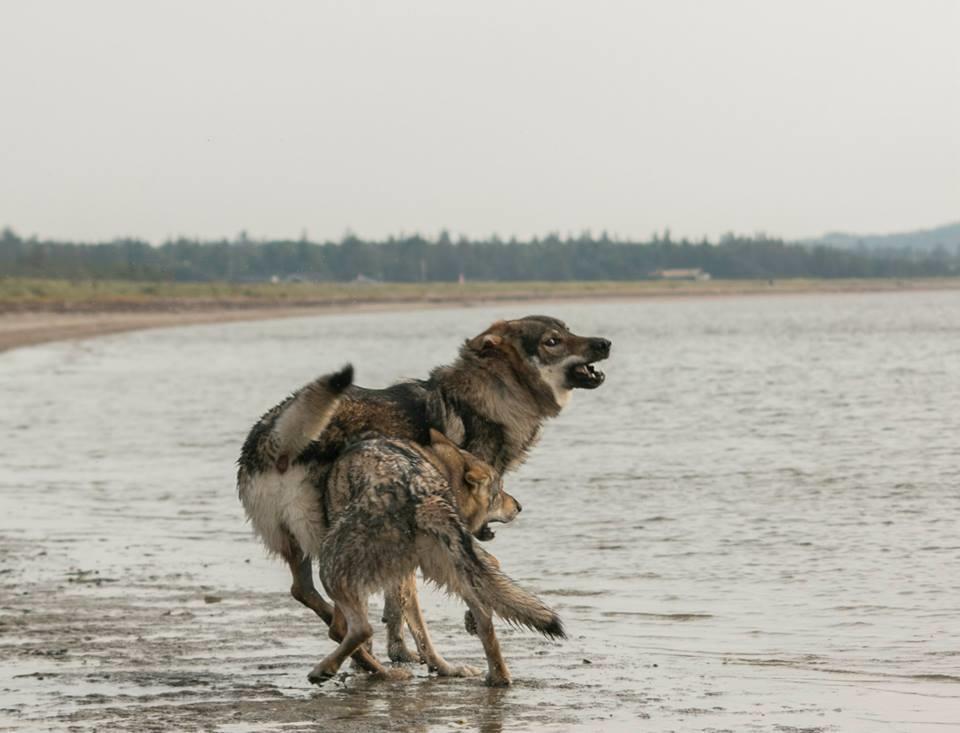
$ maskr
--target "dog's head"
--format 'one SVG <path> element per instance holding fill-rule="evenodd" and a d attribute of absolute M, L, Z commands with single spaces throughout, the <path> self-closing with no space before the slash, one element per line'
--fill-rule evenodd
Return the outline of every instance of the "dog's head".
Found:
<path fill-rule="evenodd" d="M 481 357 L 504 357 L 520 370 L 533 372 L 541 383 L 549 388 L 559 408 L 566 404 L 573 389 L 594 389 L 604 382 L 605 374 L 595 367 L 595 363 L 609 357 L 612 342 L 604 338 L 580 336 L 571 332 L 563 322 L 548 316 L 535 315 L 515 320 L 496 322 L 481 334 L 467 342 L 466 347 Z"/>
<path fill-rule="evenodd" d="M 489 521 L 506 523 L 512 521 L 522 509 L 520 503 L 512 496 L 503 490 L 500 476 L 491 466 L 471 453 L 460 448 L 438 431 L 430 429 L 431 449 L 443 466 L 457 501 L 457 507 L 467 527 L 478 539 L 487 540 L 494 536 L 488 525 Z"/>

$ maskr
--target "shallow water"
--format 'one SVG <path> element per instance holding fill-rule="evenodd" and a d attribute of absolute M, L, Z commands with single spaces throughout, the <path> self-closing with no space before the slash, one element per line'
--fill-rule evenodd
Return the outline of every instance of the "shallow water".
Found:
<path fill-rule="evenodd" d="M 524 314 L 501 307 L 351 315 L 162 330 L 23 349 L 0 357 L 0 729 L 260 730 L 695 730 L 866 731 L 955 730 L 960 721 L 960 293 L 702 299 L 524 307 L 563 317 L 579 333 L 608 336 L 615 344 L 602 389 L 578 393 L 564 414 L 549 424 L 529 463 L 506 481 L 525 511 L 488 546 L 511 575 L 553 603 L 572 636 L 560 644 L 503 626 L 500 637 L 517 684 L 509 690 L 487 690 L 479 680 L 437 680 L 419 669 L 412 683 L 374 683 L 351 673 L 319 690 L 306 683 L 306 672 L 331 646 L 318 622 L 288 596 L 287 570 L 265 556 L 246 527 L 234 486 L 234 461 L 250 423 L 294 387 L 349 360 L 365 386 L 382 386 L 451 359 L 460 341 L 500 317 Z M 483 666 L 480 644 L 461 630 L 462 606 L 429 590 L 423 600 L 437 646 L 452 661 Z"/>

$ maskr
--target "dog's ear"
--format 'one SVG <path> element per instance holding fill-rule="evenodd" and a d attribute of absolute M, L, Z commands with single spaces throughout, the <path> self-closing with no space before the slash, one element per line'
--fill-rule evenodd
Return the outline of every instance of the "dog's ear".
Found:
<path fill-rule="evenodd" d="M 431 441 L 430 446 L 433 452 L 442 463 L 444 464 L 448 480 L 454 481 L 454 476 L 459 477 L 464 469 L 464 460 L 461 454 L 460 449 L 441 432 L 431 428 L 429 432 Z M 459 482 L 459 478 L 455 479 Z"/>
<path fill-rule="evenodd" d="M 429 431 L 431 446 L 436 447 L 440 445 L 444 445 L 456 449 L 457 447 L 445 434 L 431 427 Z"/>
<path fill-rule="evenodd" d="M 484 333 L 472 339 L 467 342 L 469 348 L 475 352 L 481 353 L 487 350 L 494 349 L 502 344 L 503 339 L 500 335 L 489 333 Z"/>
<path fill-rule="evenodd" d="M 495 349 L 502 345 L 504 340 L 501 333 L 506 325 L 506 321 L 498 321 L 492 325 L 483 333 L 467 341 L 468 348 L 477 353 L 482 353 L 487 350 Z"/>
<path fill-rule="evenodd" d="M 487 488 L 492 483 L 492 478 L 487 471 L 475 467 L 468 470 L 464 477 L 466 483 L 472 492 L 480 491 Z"/>

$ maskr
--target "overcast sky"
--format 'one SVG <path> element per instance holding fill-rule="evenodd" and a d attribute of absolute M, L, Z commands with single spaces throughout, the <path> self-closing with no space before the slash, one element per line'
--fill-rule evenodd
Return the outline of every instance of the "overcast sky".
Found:
<path fill-rule="evenodd" d="M 406 2 L 69 1 L 13 0 L 0 3 L 0 222 L 25 235 L 94 240 L 130 234 L 156 241 L 179 235 L 217 237 L 247 230 L 251 236 L 338 238 L 348 229 L 368 238 L 408 232 L 528 235 L 589 230 L 642 238 L 668 226 L 677 237 L 763 231 L 791 238 L 837 230 L 879 232 L 928 227 L 960 219 L 960 1 L 926 0 L 571 2 L 509 0 Z"/>

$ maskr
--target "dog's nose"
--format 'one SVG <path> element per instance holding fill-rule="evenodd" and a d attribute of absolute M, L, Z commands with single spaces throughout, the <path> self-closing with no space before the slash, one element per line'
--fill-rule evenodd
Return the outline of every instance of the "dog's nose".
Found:
<path fill-rule="evenodd" d="M 602 338 L 591 339 L 591 347 L 597 352 L 603 356 L 608 356 L 611 348 L 611 343 L 608 339 Z"/>
<path fill-rule="evenodd" d="M 517 513 L 520 513 L 522 510 L 522 506 L 520 502 L 515 500 L 516 507 Z"/>

